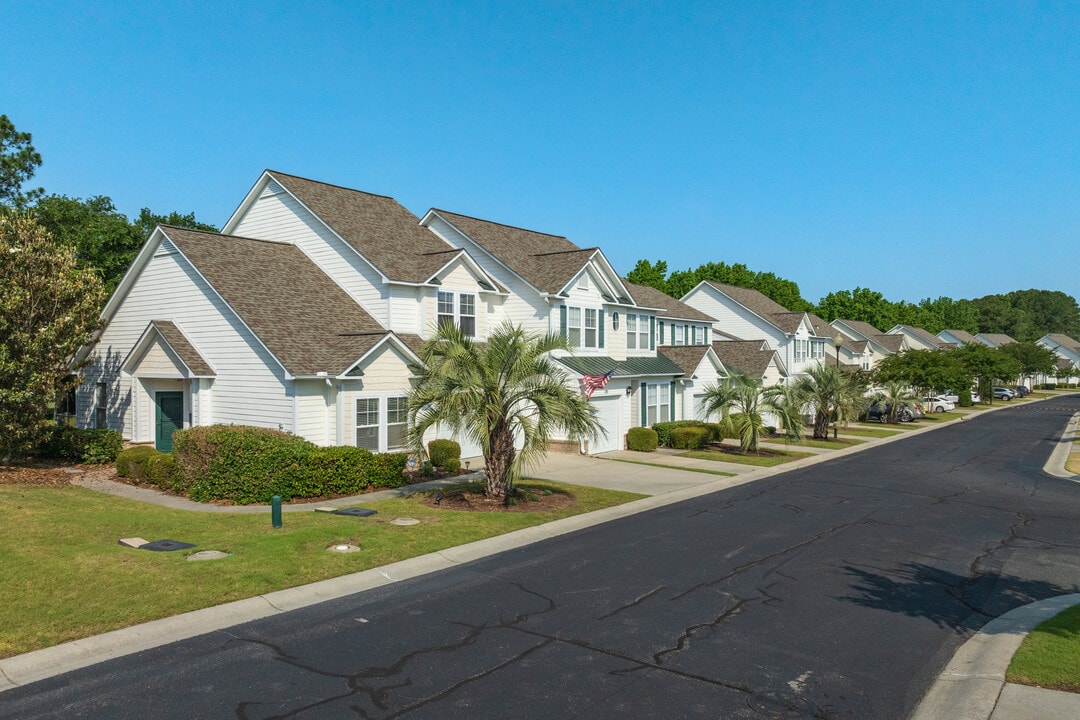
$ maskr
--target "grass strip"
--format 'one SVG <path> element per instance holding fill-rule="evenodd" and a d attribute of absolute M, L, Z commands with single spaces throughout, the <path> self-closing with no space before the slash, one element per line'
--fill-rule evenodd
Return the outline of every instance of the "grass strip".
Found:
<path fill-rule="evenodd" d="M 850 435 L 873 438 L 882 438 L 891 437 L 899 434 L 899 431 L 891 429 L 864 427 L 860 426 L 849 426 L 839 428 L 839 433 L 845 435 Z"/>
<path fill-rule="evenodd" d="M 601 458 L 612 461 L 638 465 L 642 465 L 663 468 L 691 472 L 703 473 L 725 477 L 735 477 L 737 473 L 727 472 L 694 467 L 682 466 L 624 459 L 620 458 Z"/>
<path fill-rule="evenodd" d="M 1066 470 L 1075 474 L 1080 475 L 1080 452 L 1072 452 L 1066 462 L 1065 467 Z"/>
<path fill-rule="evenodd" d="M 689 458 L 749 465 L 761 467 L 770 467 L 800 459 L 815 456 L 811 453 L 785 451 L 777 450 L 768 450 L 759 455 L 745 455 L 733 452 L 728 452 L 713 450 L 697 450 L 683 453 L 679 456 Z"/>
<path fill-rule="evenodd" d="M 175 510 L 110 496 L 75 486 L 0 485 L 0 507 L 6 519 L 0 526 L 0 598 L 4 619 L 0 626 L 0 657 L 6 657 L 148 621 L 343 575 L 644 497 L 640 494 L 529 480 L 517 485 L 525 490 L 567 492 L 576 500 L 571 506 L 550 512 L 472 512 L 429 507 L 418 496 L 361 503 L 379 514 L 364 519 L 313 512 L 285 514 L 283 529 L 272 529 L 270 515 L 207 513 Z M 196 544 L 191 551 L 153 552 L 122 547 L 119 538 L 140 537 L 150 541 L 169 539 Z M 188 562 L 186 555 L 205 549 L 231 553 L 223 560 Z M 338 544 L 357 544 L 361 551 L 347 554 L 328 552 L 327 547 Z M 403 516 L 417 518 L 421 524 L 407 527 L 392 526 L 391 519 Z"/>
<path fill-rule="evenodd" d="M 865 440 L 850 438 L 840 438 L 823 440 L 810 438 L 804 438 L 797 442 L 789 442 L 782 440 L 778 440 L 776 444 L 782 443 L 794 447 L 806 447 L 835 450 L 855 445 L 864 444 Z"/>
<path fill-rule="evenodd" d="M 1075 606 L 1040 624 L 1026 637 L 1013 657 L 1005 678 L 1010 682 L 1080 693 L 1080 606 Z"/>

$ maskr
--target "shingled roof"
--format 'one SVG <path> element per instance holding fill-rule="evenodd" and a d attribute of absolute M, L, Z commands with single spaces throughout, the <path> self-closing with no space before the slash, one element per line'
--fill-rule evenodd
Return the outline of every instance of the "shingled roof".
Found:
<path fill-rule="evenodd" d="M 963 344 L 978 344 L 978 340 L 967 331 L 960 329 L 948 329 L 941 331 L 950 334 Z"/>
<path fill-rule="evenodd" d="M 716 319 L 691 306 L 652 287 L 633 283 L 623 280 L 635 303 L 639 306 L 662 309 L 660 315 L 667 318 L 687 320 L 712 324 Z"/>
<path fill-rule="evenodd" d="M 550 235 L 462 215 L 439 209 L 433 209 L 445 220 L 450 223 L 521 277 L 542 292 L 553 294 L 561 292 L 599 250 L 598 248 L 580 248 L 563 236 Z"/>
<path fill-rule="evenodd" d="M 337 375 L 349 369 L 351 365 L 388 335 L 387 331 L 296 247 L 290 244 L 243 238 L 168 226 L 160 226 L 166 235 L 286 369 L 293 376 L 313 376 L 320 372 Z"/>
<path fill-rule="evenodd" d="M 916 337 L 925 343 L 934 347 L 940 347 L 946 344 L 939 338 L 922 328 L 914 326 L 899 324 L 894 329 L 899 328 Z"/>
<path fill-rule="evenodd" d="M 196 377 L 214 377 L 214 371 L 206 360 L 194 347 L 187 338 L 172 321 L 162 320 L 152 320 L 151 324 L 162 338 Z"/>
<path fill-rule="evenodd" d="M 1060 347 L 1062 346 L 1075 352 L 1080 353 L 1080 342 L 1067 335 L 1059 333 L 1051 333 L 1045 337 Z"/>
<path fill-rule="evenodd" d="M 704 281 L 709 285 L 728 296 L 751 311 L 775 325 L 786 333 L 794 333 L 807 313 L 789 310 L 757 290 L 719 283 L 712 281 Z"/>
<path fill-rule="evenodd" d="M 449 245 L 432 232 L 419 225 L 419 219 L 392 198 L 319 182 L 275 171 L 268 171 L 269 175 L 308 208 L 390 280 L 414 283 L 425 283 L 462 250 Z"/>
<path fill-rule="evenodd" d="M 892 353 L 900 352 L 903 346 L 904 340 L 904 336 L 900 334 L 889 335 L 891 334 L 879 333 L 872 338 L 875 342 L 884 347 Z"/>
<path fill-rule="evenodd" d="M 668 346 L 657 346 L 657 351 L 677 365 L 687 377 L 692 376 L 711 347 L 707 345 L 696 345 Z"/>
<path fill-rule="evenodd" d="M 863 336 L 864 338 L 873 339 L 885 333 L 867 322 L 862 321 L 837 318 L 836 321 L 842 323 L 849 328 Z"/>
<path fill-rule="evenodd" d="M 977 339 L 988 341 L 997 347 L 1018 342 L 1015 339 L 1008 335 L 1003 333 L 979 333 Z"/>
<path fill-rule="evenodd" d="M 712 343 L 712 348 L 724 366 L 731 370 L 750 377 L 759 378 L 764 374 L 775 355 L 775 351 L 768 349 L 762 340 L 752 341 L 721 341 Z"/>

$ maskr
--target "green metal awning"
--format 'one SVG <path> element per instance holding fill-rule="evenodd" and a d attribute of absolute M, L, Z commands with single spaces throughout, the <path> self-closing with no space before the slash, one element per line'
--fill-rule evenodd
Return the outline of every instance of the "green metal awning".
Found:
<path fill-rule="evenodd" d="M 650 357 L 633 357 L 620 361 L 604 356 L 567 356 L 555 359 L 579 375 L 601 375 L 613 369 L 615 370 L 613 377 L 674 376 L 681 376 L 685 373 L 680 367 L 664 356 Z"/>

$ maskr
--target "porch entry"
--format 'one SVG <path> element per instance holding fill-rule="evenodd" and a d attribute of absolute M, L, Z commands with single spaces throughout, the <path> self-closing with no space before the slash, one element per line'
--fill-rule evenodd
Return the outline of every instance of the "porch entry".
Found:
<path fill-rule="evenodd" d="M 173 448 L 172 438 L 174 431 L 183 427 L 184 393 L 175 391 L 161 392 L 155 392 L 155 408 L 156 424 L 155 445 L 156 449 L 162 452 L 171 452 Z"/>

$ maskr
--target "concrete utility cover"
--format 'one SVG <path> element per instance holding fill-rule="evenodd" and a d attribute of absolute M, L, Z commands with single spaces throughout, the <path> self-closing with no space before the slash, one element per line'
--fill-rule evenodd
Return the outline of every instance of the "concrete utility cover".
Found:
<path fill-rule="evenodd" d="M 406 526 L 418 524 L 421 522 L 417 519 L 409 517 L 402 517 L 392 520 L 390 523 L 401 526 Z"/>
<path fill-rule="evenodd" d="M 206 550 L 193 553 L 185 558 L 189 561 L 194 561 L 213 560 L 225 558 L 229 556 L 229 554 L 224 552 L 213 550 Z"/>
<path fill-rule="evenodd" d="M 180 550 L 195 547 L 195 545 L 178 541 L 165 539 L 140 545 L 138 549 L 162 552 Z"/>
<path fill-rule="evenodd" d="M 118 542 L 120 545 L 133 548 L 138 548 L 148 544 L 150 542 L 140 537 L 133 537 L 131 538 L 121 538 Z"/>
<path fill-rule="evenodd" d="M 327 549 L 332 552 L 345 553 L 349 553 L 356 552 L 360 550 L 358 546 L 350 544 L 336 544 L 328 547 Z"/>
<path fill-rule="evenodd" d="M 368 517 L 377 514 L 377 511 L 371 509 L 359 508 L 344 508 L 333 511 L 333 514 L 361 517 Z"/>

